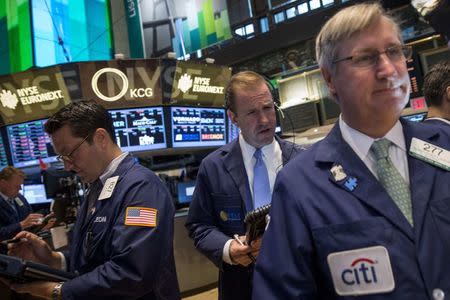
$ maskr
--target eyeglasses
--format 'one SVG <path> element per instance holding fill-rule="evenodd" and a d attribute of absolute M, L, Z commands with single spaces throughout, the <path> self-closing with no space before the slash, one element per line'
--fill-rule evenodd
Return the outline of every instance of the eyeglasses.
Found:
<path fill-rule="evenodd" d="M 410 59 L 412 56 L 412 46 L 397 45 L 386 48 L 385 51 L 370 50 L 355 54 L 355 55 L 337 59 L 333 61 L 333 64 L 343 61 L 350 60 L 352 65 L 359 68 L 367 68 L 372 67 L 378 64 L 380 55 L 384 54 L 393 62 L 398 62 L 404 60 Z"/>
<path fill-rule="evenodd" d="M 74 154 L 76 150 L 80 148 L 80 147 L 88 138 L 91 134 L 90 132 L 72 151 L 69 154 L 65 155 L 58 155 L 57 158 L 60 162 L 67 162 L 72 163 L 73 161 L 72 155 Z"/>

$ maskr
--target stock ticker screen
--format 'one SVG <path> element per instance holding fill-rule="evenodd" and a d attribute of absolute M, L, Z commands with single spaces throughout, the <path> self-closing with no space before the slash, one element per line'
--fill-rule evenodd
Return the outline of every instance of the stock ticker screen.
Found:
<path fill-rule="evenodd" d="M 56 162 L 56 154 L 51 143 L 51 138 L 44 132 L 44 126 L 46 119 L 29 122 L 11 125 L 7 125 L 7 132 L 13 165 L 18 168 L 31 166 L 39 164 L 39 157 L 46 163 Z"/>
<path fill-rule="evenodd" d="M 140 108 L 113 110 L 108 111 L 112 117 L 116 141 L 123 151 L 136 152 L 167 148 L 164 120 L 163 107 L 149 107 L 147 108 Z"/>
<path fill-rule="evenodd" d="M 173 148 L 184 147 L 196 147 L 219 146 L 226 144 L 226 116 L 225 109 L 221 108 L 180 107 L 171 107 L 172 144 Z"/>
<path fill-rule="evenodd" d="M 0 135 L 0 170 L 7 166 L 8 164 L 7 156 L 5 148 L 5 145 L 2 137 Z"/>

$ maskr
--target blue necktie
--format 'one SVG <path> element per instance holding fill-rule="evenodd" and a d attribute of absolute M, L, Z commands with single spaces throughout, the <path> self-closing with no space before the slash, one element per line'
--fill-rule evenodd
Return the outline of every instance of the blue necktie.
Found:
<path fill-rule="evenodd" d="M 256 160 L 254 167 L 253 193 L 254 199 L 254 209 L 270 203 L 271 201 L 270 185 L 268 173 L 266 166 L 262 158 L 262 154 L 261 149 L 257 149 L 254 153 L 254 157 Z"/>

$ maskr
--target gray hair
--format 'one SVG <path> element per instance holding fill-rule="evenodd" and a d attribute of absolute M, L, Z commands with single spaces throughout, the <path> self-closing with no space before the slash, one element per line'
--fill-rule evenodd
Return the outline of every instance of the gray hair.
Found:
<path fill-rule="evenodd" d="M 387 13 L 379 3 L 361 3 L 342 9 L 326 22 L 319 33 L 316 39 L 316 56 L 319 66 L 334 72 L 333 62 L 337 57 L 338 47 L 340 42 L 367 28 L 379 18 L 384 17 L 391 21 L 393 24 L 400 40 L 402 42 L 401 31 L 395 19 Z"/>

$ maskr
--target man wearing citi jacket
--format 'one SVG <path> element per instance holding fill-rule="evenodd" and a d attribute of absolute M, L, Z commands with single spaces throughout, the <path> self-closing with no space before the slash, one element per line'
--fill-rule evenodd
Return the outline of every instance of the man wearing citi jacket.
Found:
<path fill-rule="evenodd" d="M 449 133 L 438 126 L 399 121 L 400 114 L 409 98 L 410 86 L 406 64 L 412 50 L 402 43 L 399 27 L 383 10 L 379 4 L 359 4 L 340 11 L 325 24 L 316 40 L 316 52 L 323 76 L 342 111 L 340 119 L 326 138 L 292 161 L 279 173 L 273 195 L 270 224 L 265 234 L 255 270 L 253 299 L 356 299 L 431 299 L 443 299 L 450 296 L 450 188 Z"/>

